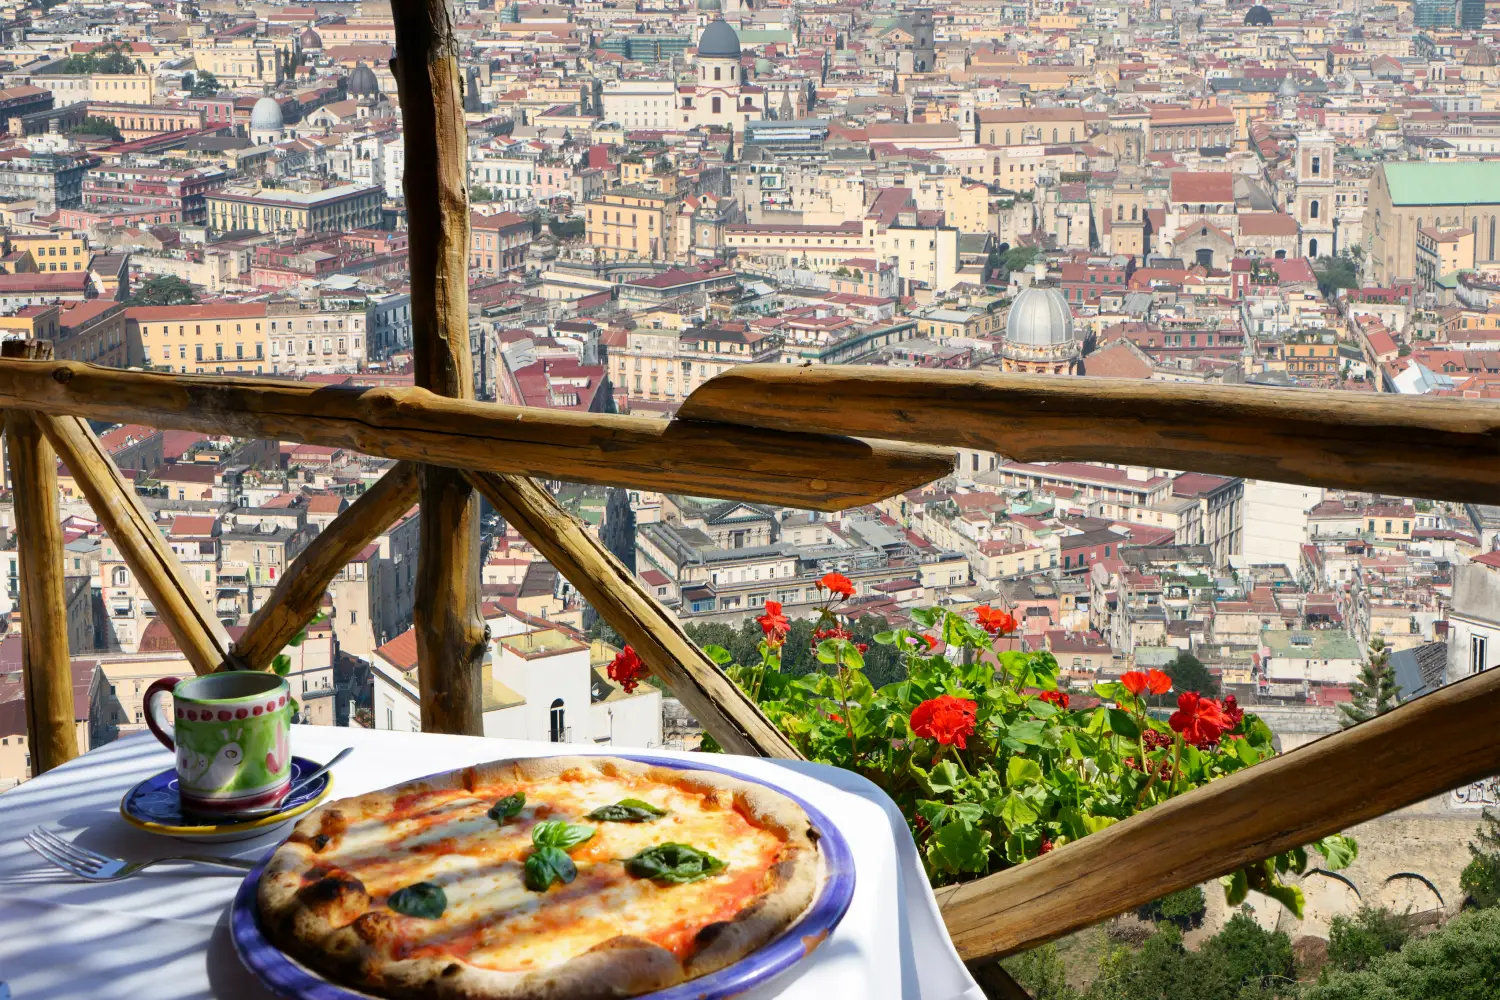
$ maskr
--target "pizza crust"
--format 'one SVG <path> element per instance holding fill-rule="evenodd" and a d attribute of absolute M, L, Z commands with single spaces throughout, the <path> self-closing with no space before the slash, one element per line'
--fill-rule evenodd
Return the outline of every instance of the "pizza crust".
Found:
<path fill-rule="evenodd" d="M 800 805 L 762 785 L 712 771 L 680 770 L 612 757 L 574 756 L 504 760 L 472 766 L 327 804 L 303 817 L 266 867 L 258 887 L 258 910 L 267 936 L 282 949 L 328 977 L 384 997 L 455 1000 L 617 1000 L 657 990 L 712 973 L 755 951 L 797 921 L 811 902 L 821 876 L 817 847 L 818 834 Z M 774 833 L 785 844 L 759 896 L 729 919 L 700 928 L 684 958 L 647 939 L 622 934 L 552 967 L 516 973 L 485 968 L 458 958 L 396 958 L 392 953 L 398 940 L 398 919 L 385 909 L 371 909 L 371 897 L 359 879 L 319 858 L 336 851 L 341 836 L 354 825 L 390 815 L 399 799 L 426 791 L 463 790 L 572 778 L 582 781 L 598 778 L 643 779 L 710 796 L 723 807 L 735 807 L 756 826 Z"/>

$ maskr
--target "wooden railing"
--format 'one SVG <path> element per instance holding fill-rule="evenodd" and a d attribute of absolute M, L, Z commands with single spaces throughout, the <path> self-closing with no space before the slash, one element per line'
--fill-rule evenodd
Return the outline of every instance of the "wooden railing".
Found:
<path fill-rule="evenodd" d="M 162 375 L 47 360 L 47 345 L 7 343 L 0 359 L 0 403 L 5 409 L 18 529 L 28 722 L 38 772 L 75 755 L 54 455 L 62 459 L 195 670 L 260 669 L 308 622 L 341 565 L 418 501 L 423 512 L 415 605 L 424 730 L 478 734 L 483 625 L 478 616 L 477 492 L 572 582 L 727 750 L 793 758 L 796 750 L 683 632 L 675 617 L 530 476 L 838 510 L 892 495 L 951 472 L 954 447 L 978 448 L 1030 460 L 1085 459 L 1135 463 L 1439 499 L 1489 501 L 1500 484 L 1500 404 L 1294 390 L 1219 388 L 1075 378 L 832 367 L 746 366 L 703 385 L 672 421 L 527 409 L 472 401 L 467 347 L 466 256 L 468 229 L 456 56 L 442 0 L 396 0 L 397 74 L 404 115 L 417 389 L 329 389 L 264 379 Z M 1500 670 L 1464 680 L 1379 718 L 1193 791 L 1032 862 L 938 893 L 959 954 L 977 966 L 1265 856 L 1500 770 Z M 298 556 L 234 645 L 83 418 L 331 445 L 401 460 Z"/>

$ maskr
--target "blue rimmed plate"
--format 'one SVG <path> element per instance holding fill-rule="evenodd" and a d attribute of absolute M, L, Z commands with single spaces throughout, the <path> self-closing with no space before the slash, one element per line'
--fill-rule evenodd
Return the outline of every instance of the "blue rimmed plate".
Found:
<path fill-rule="evenodd" d="M 288 798 L 276 812 L 250 818 L 210 822 L 182 812 L 175 768 L 169 768 L 133 786 L 122 799 L 120 809 L 122 817 L 131 824 L 146 831 L 188 841 L 212 843 L 233 842 L 261 836 L 311 810 L 329 795 L 332 784 L 332 773 L 323 775 Z M 291 781 L 293 785 L 323 765 L 294 755 L 291 765 Z"/>
<path fill-rule="evenodd" d="M 825 815 L 798 796 L 770 782 L 712 765 L 636 754 L 610 754 L 627 759 L 676 769 L 713 771 L 760 784 L 792 799 L 805 811 L 820 836 L 818 843 L 824 877 L 818 892 L 799 920 L 775 939 L 744 958 L 712 974 L 643 996 L 634 1000 L 723 1000 L 740 994 L 775 977 L 812 953 L 832 932 L 845 915 L 853 898 L 856 877 L 852 852 L 844 837 Z M 231 912 L 231 935 L 237 954 L 254 975 L 273 993 L 288 1000 L 371 1000 L 371 994 L 334 984 L 284 953 L 265 937 L 257 921 L 256 891 L 264 861 L 245 877 L 233 901 Z"/>

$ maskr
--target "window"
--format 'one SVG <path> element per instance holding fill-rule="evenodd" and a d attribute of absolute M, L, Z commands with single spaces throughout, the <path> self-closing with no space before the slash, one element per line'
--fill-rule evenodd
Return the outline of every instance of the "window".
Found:
<path fill-rule="evenodd" d="M 711 110 L 713 114 L 719 114 L 721 111 L 721 98 L 715 95 L 712 99 L 712 103 Z"/>
<path fill-rule="evenodd" d="M 554 699 L 550 707 L 549 715 L 550 741 L 555 743 L 566 742 L 565 711 L 563 699 Z"/>
<path fill-rule="evenodd" d="M 1470 673 L 1477 673 L 1486 669 L 1487 655 L 1486 656 L 1487 638 L 1483 636 L 1471 636 L 1470 647 Z"/>

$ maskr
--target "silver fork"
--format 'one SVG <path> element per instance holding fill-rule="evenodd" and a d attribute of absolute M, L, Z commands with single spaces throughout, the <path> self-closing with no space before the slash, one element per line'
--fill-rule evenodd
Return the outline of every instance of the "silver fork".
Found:
<path fill-rule="evenodd" d="M 136 862 L 106 856 L 64 839 L 39 826 L 23 838 L 24 843 L 49 862 L 85 880 L 103 882 L 120 880 L 154 865 L 170 862 L 188 862 L 225 867 L 241 872 L 253 869 L 258 862 L 253 861 L 204 855 L 187 855 Z"/>

